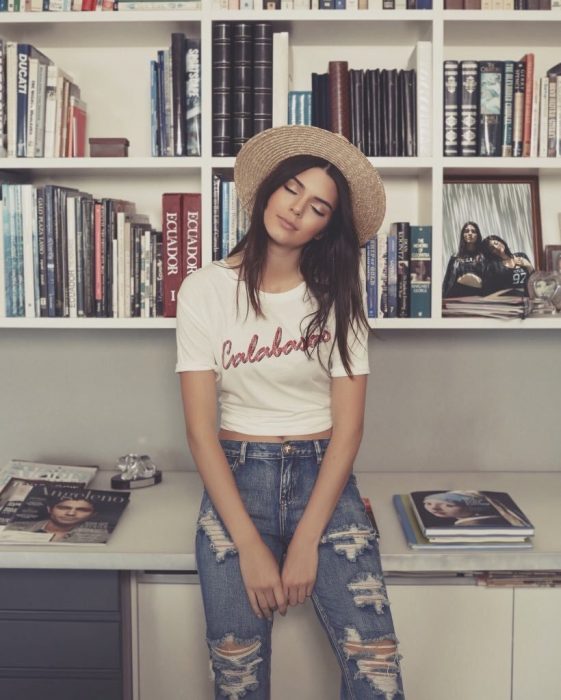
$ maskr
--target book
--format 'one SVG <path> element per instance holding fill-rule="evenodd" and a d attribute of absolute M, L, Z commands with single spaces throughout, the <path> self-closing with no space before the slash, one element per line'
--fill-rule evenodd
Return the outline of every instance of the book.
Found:
<path fill-rule="evenodd" d="M 432 227 L 411 225 L 410 230 L 410 255 L 409 278 L 410 306 L 410 318 L 431 317 L 431 285 L 432 263 Z"/>
<path fill-rule="evenodd" d="M 416 550 L 481 550 L 488 549 L 492 550 L 513 549 L 527 549 L 533 546 L 531 540 L 515 541 L 516 538 L 511 538 L 508 542 L 486 541 L 481 539 L 476 542 L 462 542 L 460 537 L 450 541 L 431 541 L 423 535 L 414 515 L 408 494 L 397 494 L 392 496 L 392 501 L 402 528 L 403 533 L 409 548 Z"/>
<path fill-rule="evenodd" d="M 39 485 L 53 483 L 45 480 L 28 479 L 12 477 L 0 492 L 0 530 L 3 530 L 5 525 L 10 522 L 27 496 L 34 486 Z M 62 486 L 66 488 L 83 488 L 86 484 L 77 482 L 57 482 L 57 486 Z"/>
<path fill-rule="evenodd" d="M 12 478 L 33 479 L 54 482 L 76 482 L 84 485 L 88 485 L 94 477 L 98 470 L 98 465 L 79 466 L 73 465 L 64 465 L 42 462 L 12 459 L 0 471 L 0 489 L 4 488 Z"/>
<path fill-rule="evenodd" d="M 369 520 L 376 535 L 376 539 L 379 539 L 380 533 L 378 525 L 375 518 L 370 499 L 367 497 L 362 496 L 361 499 L 364 505 L 367 516 Z"/>
<path fill-rule="evenodd" d="M 70 487 L 66 484 L 42 484 L 33 486 L 10 521 L 0 533 L 0 544 L 103 544 L 107 542 L 129 501 L 131 493 L 127 492 Z"/>
<path fill-rule="evenodd" d="M 461 536 L 501 536 L 526 537 L 534 535 L 534 527 L 526 516 L 508 493 L 491 491 L 433 489 L 429 491 L 414 491 L 409 494 L 409 499 L 418 524 L 425 537 L 438 536 L 456 537 Z"/>

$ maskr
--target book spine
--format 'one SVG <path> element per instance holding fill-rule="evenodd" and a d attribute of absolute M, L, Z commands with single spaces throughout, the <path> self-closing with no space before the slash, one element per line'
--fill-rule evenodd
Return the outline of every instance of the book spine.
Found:
<path fill-rule="evenodd" d="M 186 139 L 185 135 L 186 117 L 186 85 L 185 81 L 186 69 L 186 42 L 184 33 L 173 32 L 171 36 L 171 63 L 172 85 L 172 121 L 173 143 L 173 156 L 181 156 L 185 155 L 185 149 Z"/>
<path fill-rule="evenodd" d="M 288 110 L 289 84 L 289 36 L 288 32 L 275 32 L 273 35 L 273 57 L 272 94 L 273 98 L 272 109 L 272 126 L 278 126 L 287 124 Z M 294 121 L 288 120 L 288 123 L 298 123 Z"/>
<path fill-rule="evenodd" d="M 35 317 L 35 263 L 36 257 L 33 232 L 34 232 L 33 219 L 35 215 L 33 208 L 32 185 L 17 185 L 18 198 L 20 211 L 21 229 L 21 235 L 23 266 L 23 285 L 24 313 L 25 317 L 30 318 Z"/>
<path fill-rule="evenodd" d="M 253 134 L 257 134 L 271 127 L 273 118 L 273 39 L 272 24 L 268 22 L 255 23 L 253 45 Z"/>
<path fill-rule="evenodd" d="M 533 53 L 528 53 L 522 59 L 525 66 L 524 108 L 523 131 L 523 138 L 522 157 L 529 157 L 531 153 L 531 138 L 533 126 L 532 120 L 533 118 L 533 96 L 535 79 L 534 78 L 534 62 L 535 58 Z"/>
<path fill-rule="evenodd" d="M 398 287 L 397 292 L 398 301 L 397 316 L 400 318 L 408 318 L 410 314 L 409 276 L 410 246 L 410 226 L 408 222 L 399 222 L 396 224 L 397 236 L 397 283 Z"/>
<path fill-rule="evenodd" d="M 517 62 L 514 64 L 513 99 L 513 103 L 511 111 L 513 124 L 512 135 L 512 147 L 511 152 L 507 154 L 516 157 L 521 157 L 523 152 L 524 111 L 525 75 L 525 66 L 523 62 Z M 505 69 L 510 66 L 513 62 L 505 62 Z M 508 87 L 506 80 L 506 71 L 505 74 L 505 92 Z M 508 116 L 505 110 L 505 120 Z"/>
<path fill-rule="evenodd" d="M 17 44 L 17 130 L 16 153 L 16 157 L 27 157 L 28 94 L 29 57 L 30 49 L 30 44 Z"/>
<path fill-rule="evenodd" d="M 522 94 L 521 89 L 522 84 L 521 77 L 520 64 L 516 64 L 512 61 L 504 61 L 504 87 L 502 95 L 502 132 L 501 155 L 506 158 L 517 154 L 515 152 L 518 145 L 521 147 L 521 132 L 522 118 L 523 114 L 520 113 L 521 99 Z M 516 136 L 520 136 L 517 143 Z M 519 110 L 517 114 L 516 109 Z"/>
<path fill-rule="evenodd" d="M 201 195 L 197 193 L 181 194 L 181 209 L 183 222 L 181 227 L 183 256 L 183 262 L 182 277 L 184 278 L 201 267 Z"/>
<path fill-rule="evenodd" d="M 390 233 L 387 238 L 387 286 L 388 306 L 387 315 L 390 319 L 397 317 L 397 229 L 395 223 L 390 226 Z"/>
<path fill-rule="evenodd" d="M 163 263 L 164 317 L 176 317 L 177 295 L 182 279 L 182 256 L 180 231 L 182 218 L 181 203 L 181 194 L 164 193 L 162 200 L 163 219 L 162 217 Z"/>
<path fill-rule="evenodd" d="M 503 62 L 481 61 L 479 65 L 480 91 L 479 130 L 479 156 L 499 156 L 501 140 L 501 102 L 503 87 Z"/>
<path fill-rule="evenodd" d="M 39 268 L 39 315 L 43 317 L 47 316 L 47 268 L 46 245 L 45 197 L 45 187 L 37 187 L 37 224 L 38 246 Z"/>
<path fill-rule="evenodd" d="M 460 156 L 477 156 L 477 128 L 479 96 L 478 91 L 479 86 L 478 79 L 478 67 L 476 61 L 467 60 L 460 62 L 461 89 L 460 126 Z"/>
<path fill-rule="evenodd" d="M 378 310 L 377 317 L 384 318 L 388 316 L 388 275 L 387 262 L 388 240 L 388 235 L 384 233 L 377 233 L 377 288 Z"/>
<path fill-rule="evenodd" d="M 233 83 L 232 106 L 232 145 L 233 155 L 237 155 L 242 146 L 253 134 L 253 115 L 254 111 L 253 96 L 253 36 L 254 26 L 247 22 L 236 22 L 233 29 L 233 72 L 232 79 Z"/>
<path fill-rule="evenodd" d="M 444 63 L 444 145 L 444 156 L 455 156 L 459 155 L 458 140 L 459 115 L 458 113 L 458 94 L 459 62 L 454 60 L 447 60 Z"/>
<path fill-rule="evenodd" d="M 186 139 L 185 150 L 186 155 L 190 157 L 201 156 L 201 49 L 200 40 L 188 37 L 186 44 L 187 48 L 186 61 L 186 120 L 185 137 Z"/>
<path fill-rule="evenodd" d="M 378 311 L 377 288 L 377 236 L 367 242 L 366 247 L 366 281 L 367 303 L 367 312 L 368 318 L 376 318 Z"/>
<path fill-rule="evenodd" d="M 349 140 L 351 140 L 350 118 L 350 95 L 348 61 L 330 61 L 328 68 L 329 99 L 330 109 L 330 118 L 331 130 L 342 135 Z"/>
<path fill-rule="evenodd" d="M 431 314 L 431 277 L 432 249 L 432 228 L 428 226 L 410 226 L 411 240 L 410 271 L 410 318 L 429 318 Z"/>
<path fill-rule="evenodd" d="M 231 152 L 231 110 L 232 76 L 231 68 L 232 58 L 232 24 L 225 22 L 214 22 L 213 27 L 212 85 L 212 112 L 213 144 L 212 151 L 214 156 L 229 156 Z"/>
<path fill-rule="evenodd" d="M 548 118 L 549 96 L 549 79 L 543 76 L 540 80 L 539 126 L 538 149 L 538 153 L 539 157 L 547 157 L 548 139 Z"/>
<path fill-rule="evenodd" d="M 557 136 L 556 129 L 557 121 L 556 117 L 557 101 L 557 82 L 555 74 L 548 77 L 549 83 L 548 94 L 547 117 L 547 157 L 555 157 L 557 149 Z"/>

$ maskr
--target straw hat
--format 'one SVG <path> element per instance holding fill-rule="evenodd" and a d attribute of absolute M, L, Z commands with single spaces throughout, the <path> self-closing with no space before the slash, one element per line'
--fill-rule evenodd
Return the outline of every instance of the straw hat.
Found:
<path fill-rule="evenodd" d="M 364 244 L 375 235 L 382 223 L 385 212 L 385 190 L 379 174 L 362 152 L 341 135 L 313 126 L 292 125 L 272 128 L 258 134 L 245 143 L 236 157 L 234 175 L 236 190 L 241 203 L 248 212 L 252 211 L 255 194 L 260 184 L 282 160 L 297 155 L 315 155 L 328 161 L 339 169 L 349 184 L 354 221 L 360 245 Z"/>

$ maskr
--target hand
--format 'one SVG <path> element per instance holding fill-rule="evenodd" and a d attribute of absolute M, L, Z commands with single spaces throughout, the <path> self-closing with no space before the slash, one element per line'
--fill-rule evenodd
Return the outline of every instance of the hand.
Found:
<path fill-rule="evenodd" d="M 281 575 L 284 594 L 288 602 L 292 606 L 304 603 L 307 597 L 311 596 L 317 575 L 318 559 L 318 553 L 317 544 L 306 543 L 295 534 L 288 548 Z"/>
<path fill-rule="evenodd" d="M 244 549 L 239 549 L 240 567 L 243 580 L 250 604 L 256 616 L 260 618 L 265 617 L 271 621 L 275 608 L 283 615 L 286 615 L 287 607 L 286 599 L 283 592 L 279 568 L 276 560 L 268 546 L 260 538 Z"/>
<path fill-rule="evenodd" d="M 477 288 L 482 288 L 482 281 L 480 277 L 475 274 L 470 272 L 471 273 L 465 273 L 458 277 L 457 281 L 461 284 L 472 287 Z"/>

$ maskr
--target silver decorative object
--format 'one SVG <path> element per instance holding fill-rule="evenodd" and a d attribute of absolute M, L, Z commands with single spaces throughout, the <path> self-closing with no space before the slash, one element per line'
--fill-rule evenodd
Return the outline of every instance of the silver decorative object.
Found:
<path fill-rule="evenodd" d="M 535 316 L 555 314 L 561 311 L 561 273 L 537 271 L 530 276 L 528 283 L 528 291 L 530 299 L 530 315 Z"/>
<path fill-rule="evenodd" d="M 132 489 L 156 484 L 161 482 L 162 476 L 161 471 L 159 471 L 149 455 L 139 455 L 135 453 L 130 453 L 119 458 L 116 465 L 121 473 L 114 476 L 111 480 L 112 487 L 118 489 Z"/>

